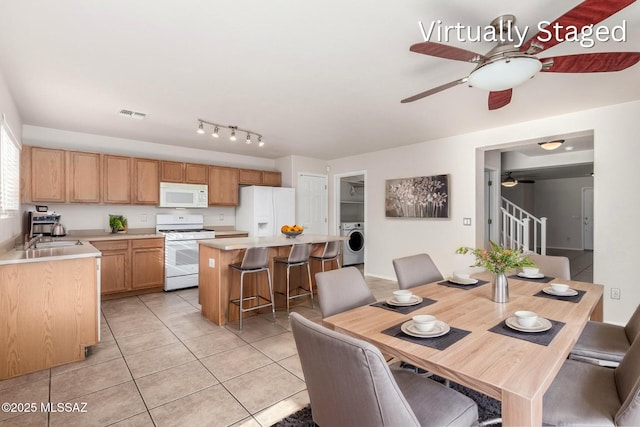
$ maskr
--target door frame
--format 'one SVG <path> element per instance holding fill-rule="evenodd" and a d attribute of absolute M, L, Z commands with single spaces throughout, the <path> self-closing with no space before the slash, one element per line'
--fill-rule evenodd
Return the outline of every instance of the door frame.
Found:
<path fill-rule="evenodd" d="M 585 214 L 585 190 L 591 190 L 592 196 L 591 198 L 592 212 L 593 213 L 594 207 L 594 187 L 583 187 L 581 193 L 581 197 L 582 231 L 582 250 L 594 250 L 593 246 L 594 242 L 594 235 L 593 237 L 594 231 L 593 214 L 591 218 L 591 237 L 592 247 L 588 249 L 585 246 L 585 220 L 584 222 Z"/>
<path fill-rule="evenodd" d="M 340 224 L 339 220 L 340 216 L 340 206 L 341 194 L 340 188 L 341 178 L 356 176 L 362 175 L 365 183 L 364 190 L 364 228 L 366 231 L 367 223 L 367 170 L 361 170 L 359 171 L 354 171 L 337 174 L 334 175 L 333 190 L 334 197 L 333 198 L 333 216 L 334 232 L 336 235 L 340 235 Z"/>

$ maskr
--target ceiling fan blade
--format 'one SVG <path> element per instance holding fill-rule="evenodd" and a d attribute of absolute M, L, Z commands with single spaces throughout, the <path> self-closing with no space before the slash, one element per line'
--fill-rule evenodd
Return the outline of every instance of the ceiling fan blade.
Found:
<path fill-rule="evenodd" d="M 454 81 L 445 84 L 431 89 L 420 93 L 416 95 L 401 100 L 401 103 L 407 103 L 415 101 L 434 94 L 447 89 L 458 85 L 464 83 L 468 80 L 468 77 L 464 77 L 464 78 Z"/>
<path fill-rule="evenodd" d="M 528 51 L 532 43 L 536 45 L 527 53 L 536 54 L 558 44 L 565 39 L 568 31 L 568 26 L 572 26 L 580 29 L 588 25 L 598 23 L 633 3 L 636 0 L 586 0 L 581 3 L 554 21 L 547 27 L 554 36 L 547 41 L 540 41 L 538 37 L 545 39 L 549 37 L 548 33 L 542 30 L 529 39 L 520 47 L 520 51 L 524 52 Z M 560 36 L 555 38 L 556 30 L 556 23 L 559 27 L 556 33 Z"/>
<path fill-rule="evenodd" d="M 640 61 L 640 52 L 608 52 L 604 53 L 597 53 L 570 55 L 553 57 L 541 59 L 543 66 L 541 71 L 546 72 L 573 73 L 610 72 L 623 70 L 634 65 Z"/>
<path fill-rule="evenodd" d="M 470 62 L 476 63 L 487 59 L 485 56 L 480 54 L 463 49 L 434 42 L 425 41 L 420 43 L 415 44 L 410 47 L 410 51 L 423 54 L 447 59 Z"/>
<path fill-rule="evenodd" d="M 488 99 L 488 106 L 489 110 L 495 110 L 503 107 L 509 104 L 511 100 L 512 96 L 512 89 L 507 89 L 500 91 L 490 91 Z"/>

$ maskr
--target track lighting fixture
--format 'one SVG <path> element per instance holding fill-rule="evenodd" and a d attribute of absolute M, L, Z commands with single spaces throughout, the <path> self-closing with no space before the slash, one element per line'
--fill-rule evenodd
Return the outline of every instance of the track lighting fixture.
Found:
<path fill-rule="evenodd" d="M 541 146 L 540 147 L 546 150 L 554 150 L 560 147 L 565 141 L 564 139 L 557 139 L 559 140 L 555 140 L 544 142 L 537 143 Z"/>
<path fill-rule="evenodd" d="M 210 122 L 202 119 L 198 119 L 199 124 L 198 125 L 197 133 L 201 134 L 205 134 L 204 125 L 213 126 L 213 132 L 211 133 L 211 137 L 218 138 L 219 136 L 220 129 L 226 129 L 230 130 L 229 140 L 233 141 L 237 140 L 236 132 L 246 132 L 246 138 L 245 142 L 248 145 L 252 144 L 252 136 L 257 136 L 257 145 L 262 148 L 265 144 L 265 143 L 261 134 L 245 129 L 241 129 L 236 126 L 229 125 L 229 126 L 222 125 Z"/>

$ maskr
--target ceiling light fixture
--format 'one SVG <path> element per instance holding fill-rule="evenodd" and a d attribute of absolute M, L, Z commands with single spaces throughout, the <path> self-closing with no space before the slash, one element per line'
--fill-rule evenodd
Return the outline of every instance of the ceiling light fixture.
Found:
<path fill-rule="evenodd" d="M 557 139 L 559 140 L 555 140 L 544 142 L 537 143 L 541 146 L 540 147 L 546 150 L 554 150 L 560 147 L 565 141 L 564 139 Z"/>
<path fill-rule="evenodd" d="M 256 132 L 246 129 L 242 129 L 236 126 L 229 125 L 227 126 L 215 123 L 201 119 L 198 119 L 198 126 L 197 133 L 201 134 L 205 133 L 204 127 L 205 125 L 213 127 L 213 130 L 211 134 L 212 137 L 217 138 L 220 136 L 220 129 L 226 129 L 230 130 L 229 136 L 229 140 L 233 141 L 237 141 L 237 132 L 246 132 L 246 139 L 245 141 L 247 145 L 252 144 L 252 136 L 256 136 L 258 143 L 259 148 L 264 146 L 263 136 Z"/>
<path fill-rule="evenodd" d="M 511 176 L 511 172 L 508 172 L 506 177 L 501 183 L 502 186 L 508 188 L 516 186 L 518 183 L 518 181 Z"/>
<path fill-rule="evenodd" d="M 509 89 L 524 83 L 533 77 L 541 70 L 542 64 L 539 59 L 528 55 L 519 56 L 499 57 L 486 63 L 472 71 L 468 78 L 468 85 L 473 87 L 491 91 L 499 91 Z"/>

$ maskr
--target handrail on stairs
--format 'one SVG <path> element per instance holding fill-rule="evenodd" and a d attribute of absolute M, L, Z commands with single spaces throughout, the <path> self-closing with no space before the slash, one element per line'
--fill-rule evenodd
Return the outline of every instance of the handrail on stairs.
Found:
<path fill-rule="evenodd" d="M 541 255 L 546 255 L 546 235 L 547 217 L 538 218 L 503 197 L 502 198 L 502 245 L 505 247 L 518 248 L 525 252 L 532 251 L 536 253 L 539 247 Z"/>

